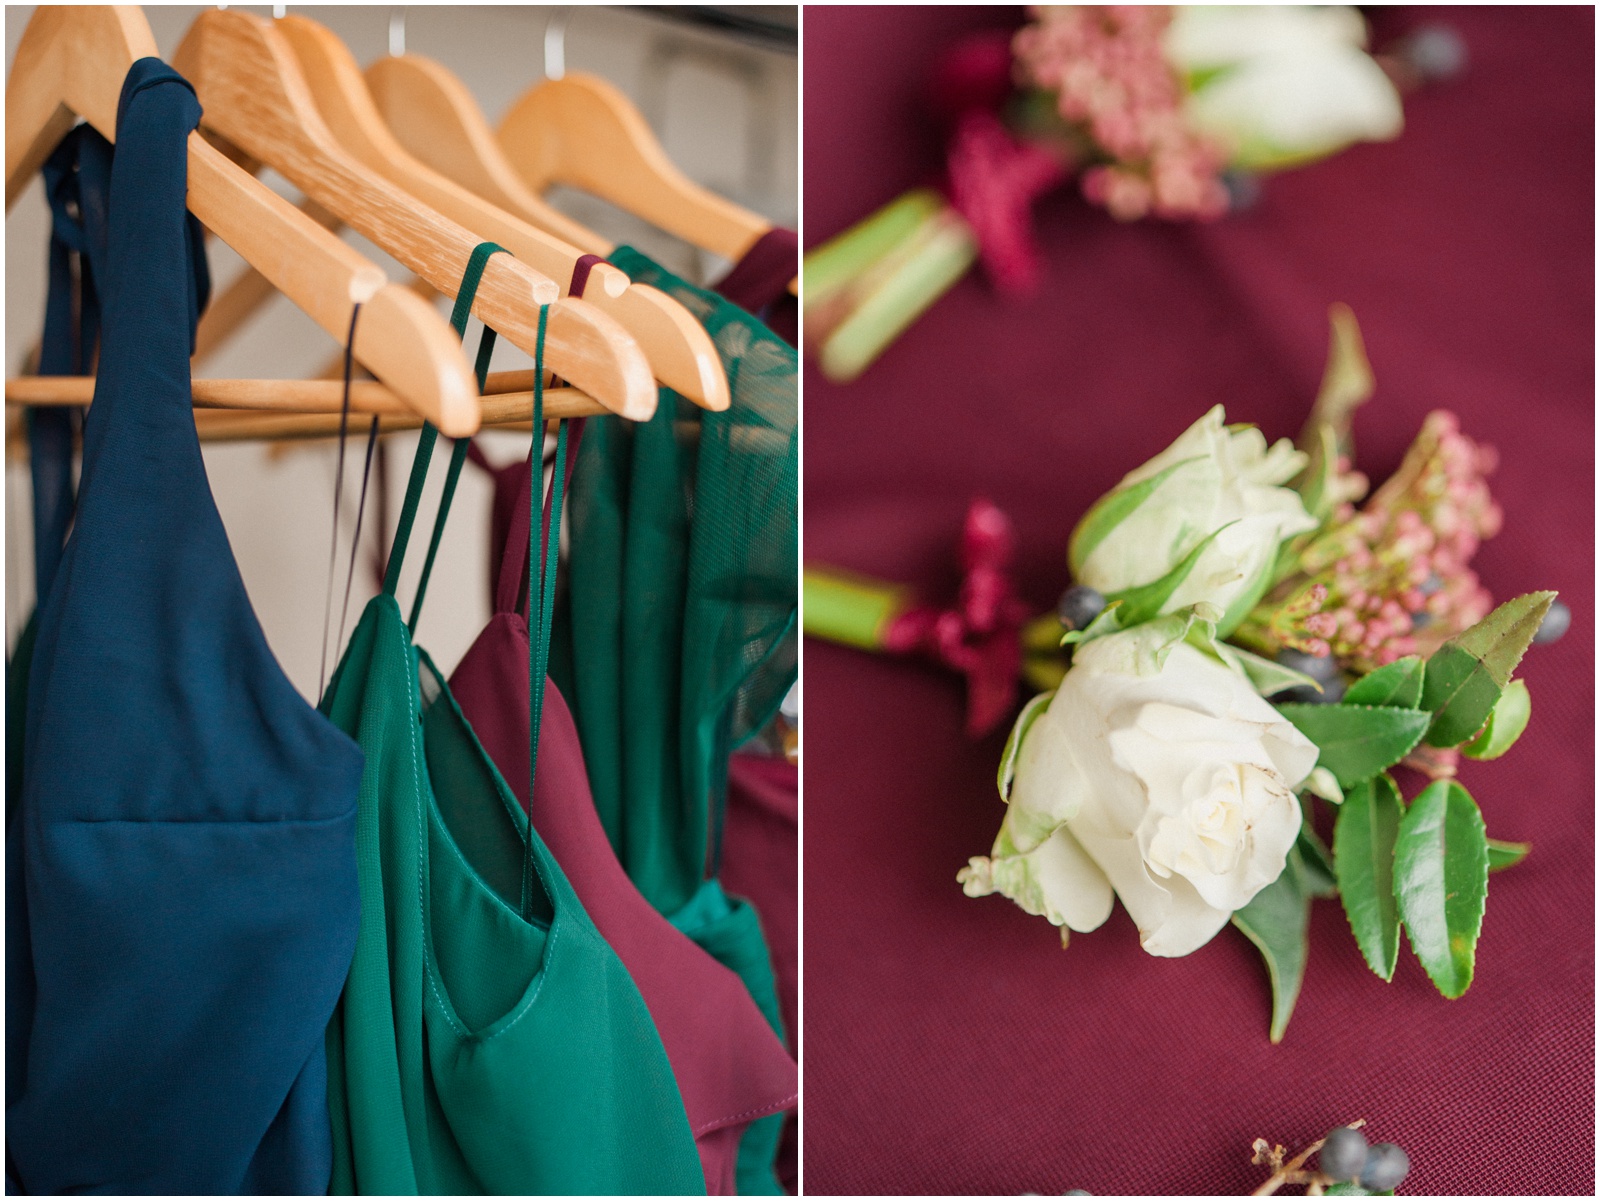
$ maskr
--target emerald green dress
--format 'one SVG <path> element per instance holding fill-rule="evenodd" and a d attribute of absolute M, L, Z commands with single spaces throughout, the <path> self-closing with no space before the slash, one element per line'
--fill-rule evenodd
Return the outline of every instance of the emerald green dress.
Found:
<path fill-rule="evenodd" d="M 393 594 L 435 436 L 425 427 L 383 591 L 369 603 L 323 700 L 323 709 L 366 753 L 356 828 L 362 918 L 354 963 L 328 1035 L 329 1091 L 334 1137 L 333 1192 L 373 1194 L 680 1194 L 706 1191 L 694 1139 L 663 1047 L 644 1002 L 621 962 L 594 929 L 572 888 L 462 716 L 441 674 L 414 644 Z M 458 330 L 465 324 L 465 304 L 458 301 Z M 452 458 L 452 482 L 463 456 Z"/>
<path fill-rule="evenodd" d="M 733 403 L 724 413 L 707 412 L 664 388 L 654 420 L 633 424 L 610 419 L 589 421 L 572 483 L 570 597 L 559 613 L 551 673 L 572 707 L 601 821 L 631 879 L 660 912 L 741 978 L 777 1032 L 782 1033 L 770 956 L 753 906 L 723 892 L 716 879 L 729 754 L 769 721 L 797 674 L 797 352 L 754 317 L 714 294 L 691 286 L 631 248 L 621 247 L 608 257 L 635 281 L 659 288 L 690 309 L 711 335 L 727 374 Z M 781 1192 L 771 1166 L 784 1119 L 778 1115 L 753 1124 L 741 1145 L 738 1182 L 741 1193 Z"/>

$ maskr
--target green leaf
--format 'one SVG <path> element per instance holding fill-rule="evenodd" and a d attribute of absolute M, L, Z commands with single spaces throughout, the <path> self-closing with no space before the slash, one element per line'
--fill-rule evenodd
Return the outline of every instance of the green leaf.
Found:
<path fill-rule="evenodd" d="M 1082 630 L 1065 630 L 1060 639 L 1060 645 L 1066 646 L 1089 641 L 1097 637 L 1120 632 L 1123 627 L 1118 616 L 1121 608 L 1121 601 L 1112 601 Z"/>
<path fill-rule="evenodd" d="M 1319 747 L 1319 765 L 1330 770 L 1341 787 L 1347 790 L 1400 761 L 1418 742 L 1429 725 L 1430 715 L 1425 711 L 1388 707 L 1283 703 L 1275 708 Z"/>
<path fill-rule="evenodd" d="M 1433 782 L 1419 794 L 1401 821 L 1396 841 L 1394 885 L 1400 916 L 1406 927 L 1413 951 L 1441 993 L 1448 998 L 1460 997 L 1472 982 L 1476 944 L 1484 914 L 1489 852 L 1482 815 L 1472 797 L 1454 780 Z"/>
<path fill-rule="evenodd" d="M 1321 684 L 1311 676 L 1294 670 L 1276 662 L 1235 646 L 1218 643 L 1224 658 L 1247 679 L 1260 695 L 1267 696 L 1295 687 L 1311 687 L 1321 692 Z"/>
<path fill-rule="evenodd" d="M 1326 424 L 1319 424 L 1316 430 L 1315 442 L 1307 468 L 1298 487 L 1305 509 L 1321 523 L 1329 517 L 1334 509 L 1333 485 L 1335 481 L 1338 455 L 1337 436 L 1334 430 Z"/>
<path fill-rule="evenodd" d="M 1275 1045 L 1283 1038 L 1301 987 L 1307 955 L 1310 900 L 1300 889 L 1294 871 L 1286 868 L 1278 880 L 1264 888 L 1244 908 L 1234 912 L 1232 922 L 1259 948 L 1267 967 L 1273 993 L 1270 1038 Z"/>
<path fill-rule="evenodd" d="M 1147 479 L 1125 488 L 1119 487 L 1100 499 L 1081 520 L 1069 539 L 1069 564 L 1075 576 L 1091 552 L 1125 519 L 1146 501 L 1166 480 L 1183 467 L 1206 458 L 1202 455 L 1179 461 Z"/>
<path fill-rule="evenodd" d="M 1506 686 L 1492 709 L 1489 719 L 1478 736 L 1461 748 L 1462 754 L 1475 760 L 1493 760 L 1505 754 L 1525 730 L 1531 717 L 1531 697 L 1525 681 L 1516 678 Z"/>
<path fill-rule="evenodd" d="M 1328 1186 L 1324 1191 L 1324 1195 L 1337 1196 L 1366 1196 L 1375 1195 L 1359 1185 L 1352 1182 L 1340 1182 Z"/>
<path fill-rule="evenodd" d="M 1556 594 L 1548 591 L 1527 594 L 1504 603 L 1477 624 L 1443 644 L 1428 660 L 1421 706 L 1435 715 L 1426 737 L 1430 746 L 1453 747 L 1473 737 L 1483 726 L 1538 629 Z"/>
<path fill-rule="evenodd" d="M 1384 773 L 1350 791 L 1339 811 L 1334 830 L 1334 863 L 1342 905 L 1357 943 L 1370 968 L 1385 981 L 1392 979 L 1398 956 L 1400 924 L 1393 879 L 1396 836 L 1405 810 L 1395 782 Z"/>
<path fill-rule="evenodd" d="M 1418 656 L 1406 656 L 1369 673 L 1350 686 L 1343 699 L 1344 703 L 1350 704 L 1417 709 L 1421 707 L 1425 669 L 1423 661 Z"/>
<path fill-rule="evenodd" d="M 1272 559 L 1264 563 L 1253 581 L 1238 594 L 1218 621 L 1219 636 L 1228 637 L 1238 628 L 1276 582 L 1279 555 L 1275 554 Z M 1279 553 L 1292 540 L 1286 540 L 1279 547 Z"/>
<path fill-rule="evenodd" d="M 1515 842 L 1492 839 L 1487 839 L 1488 853 L 1488 870 L 1492 872 L 1505 869 L 1521 862 L 1531 850 L 1531 844 L 1524 842 Z"/>
<path fill-rule="evenodd" d="M 1033 723 L 1044 713 L 1055 692 L 1046 692 L 1034 697 L 1024 706 L 1015 723 L 1003 751 L 998 772 L 997 783 L 1001 799 L 1009 801 L 1009 792 L 1014 778 L 1016 763 L 1022 748 L 1023 739 Z"/>
<path fill-rule="evenodd" d="M 1109 601 L 1119 601 L 1124 606 L 1118 615 L 1119 622 L 1126 628 L 1160 616 L 1162 608 L 1192 571 L 1207 548 L 1222 532 L 1237 522 L 1229 522 L 1210 533 L 1193 547 L 1172 569 L 1155 581 L 1107 595 Z"/>
<path fill-rule="evenodd" d="M 1332 856 L 1308 821 L 1303 823 L 1300 833 L 1288 856 L 1288 867 L 1296 873 L 1296 881 L 1301 891 L 1311 897 L 1332 897 L 1338 890 Z"/>

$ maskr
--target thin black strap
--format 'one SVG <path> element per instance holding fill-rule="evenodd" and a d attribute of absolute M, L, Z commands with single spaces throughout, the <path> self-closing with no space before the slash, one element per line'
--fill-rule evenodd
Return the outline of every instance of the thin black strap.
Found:
<path fill-rule="evenodd" d="M 550 624 L 545 618 L 547 592 L 540 587 L 541 579 L 549 586 L 552 601 L 559 547 L 559 516 L 566 452 L 566 422 L 558 424 L 556 460 L 553 476 L 551 500 L 555 515 L 554 536 L 548 539 L 548 551 L 543 563 L 538 552 L 543 502 L 542 473 L 544 359 L 547 307 L 541 308 L 536 342 L 533 399 L 533 444 L 530 457 L 528 556 L 530 715 L 529 822 L 525 846 L 522 903 L 523 918 L 531 918 L 535 885 L 534 834 L 532 824 L 532 808 L 537 769 L 545 678 L 548 667 Z"/>
<path fill-rule="evenodd" d="M 358 301 L 353 307 L 344 352 L 343 386 L 338 441 L 329 564 L 319 667 L 319 686 L 317 694 L 320 699 L 326 686 L 328 639 L 331 622 L 331 603 L 333 598 L 338 536 L 342 503 L 342 491 L 351 389 L 353 342 L 361 305 Z M 340 644 L 342 640 L 343 619 L 341 615 Z"/>
<path fill-rule="evenodd" d="M 382 589 L 385 594 L 394 596 L 438 432 L 431 423 L 424 423 L 414 459 Z M 469 259 L 452 314 L 451 324 L 463 339 L 477 288 L 488 258 L 505 249 L 489 241 L 476 246 Z M 439 530 L 453 486 L 447 479 L 447 494 L 436 528 L 432 549 L 436 549 Z M 480 345 L 479 365 L 486 364 L 486 357 Z M 479 385 L 480 393 L 485 381 L 480 373 Z M 413 622 L 417 614 L 414 606 Z"/>

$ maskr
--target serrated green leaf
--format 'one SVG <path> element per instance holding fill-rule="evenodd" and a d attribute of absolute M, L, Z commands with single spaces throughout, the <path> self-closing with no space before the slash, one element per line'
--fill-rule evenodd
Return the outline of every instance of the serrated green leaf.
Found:
<path fill-rule="evenodd" d="M 1434 746 L 1450 747 L 1472 738 L 1481 728 L 1499 697 L 1501 690 L 1479 660 L 1455 645 L 1446 643 L 1428 659 L 1422 705 L 1435 713 L 1426 736 L 1427 743 Z"/>
<path fill-rule="evenodd" d="M 1492 709 L 1489 719 L 1477 737 L 1461 747 L 1462 755 L 1477 760 L 1492 760 L 1504 755 L 1518 739 L 1528 725 L 1531 715 L 1531 698 L 1525 681 L 1516 678 L 1506 686 Z"/>
<path fill-rule="evenodd" d="M 1334 865 L 1342 904 L 1357 943 L 1367 963 L 1382 980 L 1391 980 L 1397 963 L 1399 943 L 1399 916 L 1394 887 L 1395 843 L 1404 809 L 1398 789 L 1386 772 L 1352 790 L 1338 813 L 1334 834 Z"/>
<path fill-rule="evenodd" d="M 1046 710 L 1054 696 L 1054 692 L 1046 692 L 1035 697 L 1025 704 L 1014 724 L 1003 751 L 997 777 L 997 784 L 1002 800 L 1009 801 L 1009 791 L 1014 778 L 1016 762 L 1021 750 L 1024 737 L 1033 724 Z"/>
<path fill-rule="evenodd" d="M 1425 669 L 1424 661 L 1416 656 L 1406 656 L 1369 673 L 1351 685 L 1344 697 L 1344 703 L 1398 708 L 1417 709 L 1421 707 Z"/>
<path fill-rule="evenodd" d="M 1283 1038 L 1301 987 L 1307 957 L 1310 898 L 1301 891 L 1294 872 L 1287 868 L 1277 880 L 1263 889 L 1243 908 L 1234 913 L 1232 921 L 1259 950 L 1266 964 L 1272 988 L 1271 1042 L 1276 1044 Z"/>
<path fill-rule="evenodd" d="M 1453 747 L 1472 738 L 1483 726 L 1557 594 L 1553 592 L 1537 592 L 1518 597 L 1499 606 L 1482 621 L 1443 644 L 1428 660 L 1421 706 L 1435 715 L 1425 738 L 1431 746 Z"/>
<path fill-rule="evenodd" d="M 1332 897 L 1338 890 L 1332 856 L 1308 821 L 1303 822 L 1300 833 L 1289 854 L 1288 861 L 1290 868 L 1296 872 L 1297 882 L 1302 892 L 1311 897 Z"/>
<path fill-rule="evenodd" d="M 1492 872 L 1505 869 L 1520 863 L 1531 850 L 1531 844 L 1524 842 L 1515 842 L 1493 839 L 1486 839 L 1488 847 L 1488 870 Z"/>
<path fill-rule="evenodd" d="M 1340 1182 L 1328 1186 L 1324 1191 L 1324 1195 L 1333 1196 L 1367 1196 L 1374 1195 L 1364 1188 L 1352 1182 Z"/>
<path fill-rule="evenodd" d="M 1118 621 L 1126 628 L 1153 619 L 1161 614 L 1162 608 L 1191 573 L 1205 551 L 1218 536 L 1236 522 L 1229 522 L 1210 533 L 1193 547 L 1175 566 L 1159 579 L 1146 584 L 1109 594 L 1108 601 L 1120 601 L 1123 607 L 1118 614 Z"/>
<path fill-rule="evenodd" d="M 1394 881 L 1395 897 L 1414 952 L 1441 993 L 1448 998 L 1460 997 L 1471 983 L 1486 894 L 1489 854 L 1483 819 L 1473 798 L 1454 780 L 1433 782 L 1417 796 L 1402 820 L 1396 840 Z"/>
<path fill-rule="evenodd" d="M 1177 462 L 1151 477 L 1128 487 L 1115 489 L 1099 500 L 1080 521 L 1070 537 L 1068 556 L 1069 564 L 1075 576 L 1091 552 L 1125 519 L 1144 503 L 1175 472 L 1206 457 L 1201 455 Z"/>
<path fill-rule="evenodd" d="M 1274 706 L 1319 748 L 1319 765 L 1330 770 L 1341 787 L 1347 790 L 1400 761 L 1418 742 L 1428 727 L 1431 715 L 1424 711 L 1389 707 L 1284 703 Z"/>

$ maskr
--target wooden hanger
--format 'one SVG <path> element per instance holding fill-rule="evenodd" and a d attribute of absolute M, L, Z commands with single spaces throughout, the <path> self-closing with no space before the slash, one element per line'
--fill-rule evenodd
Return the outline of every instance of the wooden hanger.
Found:
<path fill-rule="evenodd" d="M 453 436 L 470 435 L 478 426 L 477 389 L 455 333 L 427 304 L 404 289 L 389 284 L 384 273 L 252 177 L 194 132 L 188 139 L 188 205 L 195 215 L 336 339 L 346 338 L 353 303 L 363 304 L 353 352 L 415 410 Z M 6 90 L 6 203 L 7 211 L 79 115 L 113 141 L 122 82 L 136 60 L 159 53 L 143 12 L 132 6 L 41 6 L 35 11 L 18 46 Z"/>
<path fill-rule="evenodd" d="M 736 262 L 772 227 L 769 221 L 689 180 L 669 159 L 641 114 L 625 95 L 605 80 L 580 72 L 568 72 L 558 79 L 545 79 L 516 100 L 500 125 L 497 137 L 502 150 L 525 184 L 537 194 L 556 184 L 565 184 L 592 193 L 702 249 Z"/>
<path fill-rule="evenodd" d="M 191 389 L 194 407 L 248 410 L 278 410 L 306 414 L 339 413 L 342 405 L 343 381 L 339 379 L 286 380 L 201 378 L 192 380 Z M 95 383 L 94 376 L 43 376 L 31 375 L 6 380 L 4 398 L 7 405 L 46 406 L 85 406 L 92 403 Z M 351 385 L 351 413 L 398 413 L 406 404 L 384 384 L 355 379 Z M 488 373 L 481 399 L 519 395 L 531 398 L 534 376 L 532 369 Z M 604 408 L 576 388 L 546 388 L 546 395 L 559 397 L 562 405 L 588 404 L 588 411 L 562 412 L 560 416 L 603 415 Z M 292 403 L 281 402 L 279 395 L 288 397 Z"/>
<path fill-rule="evenodd" d="M 195 425 L 202 441 L 280 441 L 338 437 L 344 385 L 340 382 L 269 379 L 198 379 L 194 381 Z M 21 406 L 86 405 L 94 393 L 94 376 L 28 376 L 6 382 L 6 453 L 26 460 L 27 430 L 21 422 Z M 382 384 L 350 383 L 350 420 L 345 427 L 352 437 L 366 434 L 366 417 L 378 416 L 378 433 L 392 433 L 421 428 L 422 418 Z M 524 389 L 483 394 L 483 426 L 509 430 L 533 430 L 533 372 L 502 373 L 502 388 L 520 378 Z M 545 389 L 544 418 L 553 422 L 564 417 L 593 417 L 607 412 L 597 401 L 576 389 Z M 285 389 L 290 389 L 301 412 L 284 414 L 276 404 Z"/>
<path fill-rule="evenodd" d="M 550 207 L 525 185 L 505 157 L 475 99 L 458 78 L 437 63 L 413 54 L 381 58 L 366 70 L 366 84 L 378 112 L 397 141 L 420 162 L 488 202 L 535 225 Z M 714 401 L 697 397 L 674 384 L 658 371 L 658 377 L 707 409 L 725 409 L 728 395 L 718 362 L 720 385 Z M 658 306 L 670 303 L 699 329 L 699 323 L 678 304 L 652 287 L 645 291 Z M 608 244 L 600 253 L 609 253 L 614 248 Z M 704 344 L 716 355 L 708 337 Z"/>
<path fill-rule="evenodd" d="M 273 167 L 310 198 L 382 248 L 444 294 L 453 296 L 472 250 L 483 240 L 394 186 L 352 157 L 327 129 L 285 38 L 267 20 L 236 9 L 205 11 L 193 22 L 172 63 L 194 86 L 203 108 L 202 124 L 263 164 Z M 550 304 L 544 354 L 548 366 L 610 410 L 633 419 L 648 419 L 656 405 L 656 385 L 638 342 L 613 318 L 582 300 L 559 298 L 560 285 L 511 255 L 493 255 L 485 267 L 473 310 L 490 326 L 531 355 L 537 343 L 538 305 Z"/>
<path fill-rule="evenodd" d="M 483 239 L 496 242 L 567 289 L 582 250 L 463 187 L 412 156 L 393 135 L 374 103 L 358 64 L 342 40 L 324 26 L 308 18 L 294 14 L 272 24 L 292 48 L 323 119 L 348 152 L 367 167 Z M 636 338 L 658 380 L 706 408 L 725 409 L 729 402 L 727 383 L 716 349 L 705 329 L 682 304 L 656 289 L 631 283 L 626 273 L 606 262 L 591 269 L 582 297 L 616 319 Z"/>

